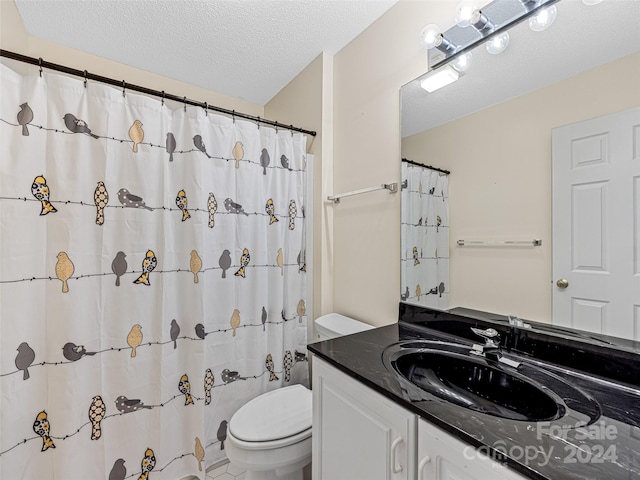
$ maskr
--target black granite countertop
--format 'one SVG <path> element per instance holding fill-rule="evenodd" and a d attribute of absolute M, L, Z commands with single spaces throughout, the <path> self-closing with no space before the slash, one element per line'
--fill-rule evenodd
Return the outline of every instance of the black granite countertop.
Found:
<path fill-rule="evenodd" d="M 607 338 L 575 339 L 572 332 L 547 326 L 543 331 L 533 328 L 512 328 L 503 318 L 496 321 L 434 311 L 401 303 L 400 323 L 308 345 L 309 350 L 350 376 L 389 398 L 400 405 L 529 478 L 551 480 L 628 480 L 640 478 L 640 356 L 633 342 L 619 345 Z M 474 325 L 482 328 L 493 327 L 501 332 L 504 356 L 541 375 L 536 379 L 543 384 L 545 375 L 571 387 L 566 392 L 578 390 L 589 405 L 585 407 L 571 398 L 571 393 L 558 392 L 564 408 L 559 418 L 541 422 L 507 419 L 462 407 L 415 388 L 407 388 L 407 382 L 382 359 L 390 351 L 417 342 L 454 343 L 468 347 L 479 341 L 466 333 Z"/>

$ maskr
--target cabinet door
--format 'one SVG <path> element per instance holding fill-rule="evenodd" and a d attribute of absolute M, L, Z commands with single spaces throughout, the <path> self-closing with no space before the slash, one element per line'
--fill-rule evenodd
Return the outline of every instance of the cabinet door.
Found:
<path fill-rule="evenodd" d="M 415 476 L 415 455 L 416 417 L 388 399 L 331 366 L 317 357 L 313 357 L 313 457 L 312 468 L 314 480 L 413 480 Z"/>
<path fill-rule="evenodd" d="M 418 480 L 526 480 L 523 476 L 482 454 L 473 447 L 459 440 L 451 435 L 423 420 L 418 420 Z"/>

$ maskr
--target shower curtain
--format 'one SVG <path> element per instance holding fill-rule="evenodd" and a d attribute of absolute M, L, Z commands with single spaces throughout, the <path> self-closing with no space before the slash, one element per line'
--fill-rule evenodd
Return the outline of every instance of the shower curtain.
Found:
<path fill-rule="evenodd" d="M 401 300 L 443 310 L 448 309 L 449 283 L 449 229 L 448 206 L 448 175 L 421 165 L 402 160 L 401 224 Z"/>
<path fill-rule="evenodd" d="M 239 407 L 261 393 L 290 384 L 307 382 L 304 223 L 306 136 L 275 129 L 112 87 L 45 72 L 17 73 L 17 68 L 1 64 L 0 159 L 0 479 L 76 480 L 99 479 L 180 479 L 192 474 L 204 480 L 206 467 L 224 460 L 228 420 Z"/>

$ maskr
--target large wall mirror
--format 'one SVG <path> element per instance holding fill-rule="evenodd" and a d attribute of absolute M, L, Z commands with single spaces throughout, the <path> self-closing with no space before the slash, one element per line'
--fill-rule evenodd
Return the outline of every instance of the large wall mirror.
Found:
<path fill-rule="evenodd" d="M 640 340 L 640 121 L 627 126 L 629 169 L 622 173 L 629 196 L 621 197 L 613 182 L 583 180 L 581 188 L 570 187 L 562 203 L 584 202 L 566 221 L 558 215 L 553 183 L 560 178 L 557 167 L 558 146 L 569 125 L 582 124 L 594 126 L 589 121 L 631 111 L 632 116 L 640 113 L 640 3 L 636 0 L 607 0 L 591 5 L 580 0 L 562 0 L 556 3 L 557 15 L 554 23 L 545 31 L 532 31 L 526 21 L 511 28 L 508 48 L 498 55 L 489 55 L 483 43 L 474 49 L 471 66 L 457 81 L 429 94 L 419 86 L 421 77 L 401 87 L 402 146 L 403 172 L 404 189 L 446 200 L 448 207 L 442 214 L 432 210 L 429 228 L 447 232 L 448 240 L 437 239 L 428 252 L 413 251 L 412 244 L 418 243 L 403 225 L 416 226 L 422 215 L 412 213 L 408 192 L 402 196 L 401 299 L 410 303 L 427 304 L 440 308 L 462 307 Z M 591 133 L 579 133 L 565 142 L 572 165 L 591 172 L 606 164 L 617 143 L 615 136 L 607 137 L 608 127 L 599 127 Z M 614 260 L 621 262 L 626 278 L 617 284 L 595 287 L 588 297 L 574 294 L 574 274 L 580 270 L 598 271 L 599 278 L 611 277 Z M 431 277 L 416 293 L 415 269 L 424 263 L 422 259 L 448 271 L 437 275 L 446 282 Z M 564 236 L 578 249 L 563 255 L 571 260 L 565 273 L 553 270 L 561 249 L 553 247 Z M 411 162 L 449 171 L 450 175 L 427 169 L 420 180 L 406 179 Z M 610 295 L 624 289 L 627 300 L 620 308 Z M 568 306 L 559 314 L 556 308 L 563 299 Z M 611 219 L 623 217 L 622 227 Z M 604 212 L 605 207 L 614 209 L 615 215 Z M 456 9 L 452 2 L 452 24 Z M 432 208 L 443 208 L 437 200 Z"/>

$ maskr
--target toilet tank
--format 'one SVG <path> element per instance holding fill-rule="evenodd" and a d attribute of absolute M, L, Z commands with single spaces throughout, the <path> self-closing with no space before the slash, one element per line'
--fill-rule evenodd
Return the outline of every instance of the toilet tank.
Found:
<path fill-rule="evenodd" d="M 315 336 L 314 341 L 320 341 L 373 329 L 372 326 L 348 317 L 335 313 L 331 313 L 319 317 L 315 321 Z"/>

